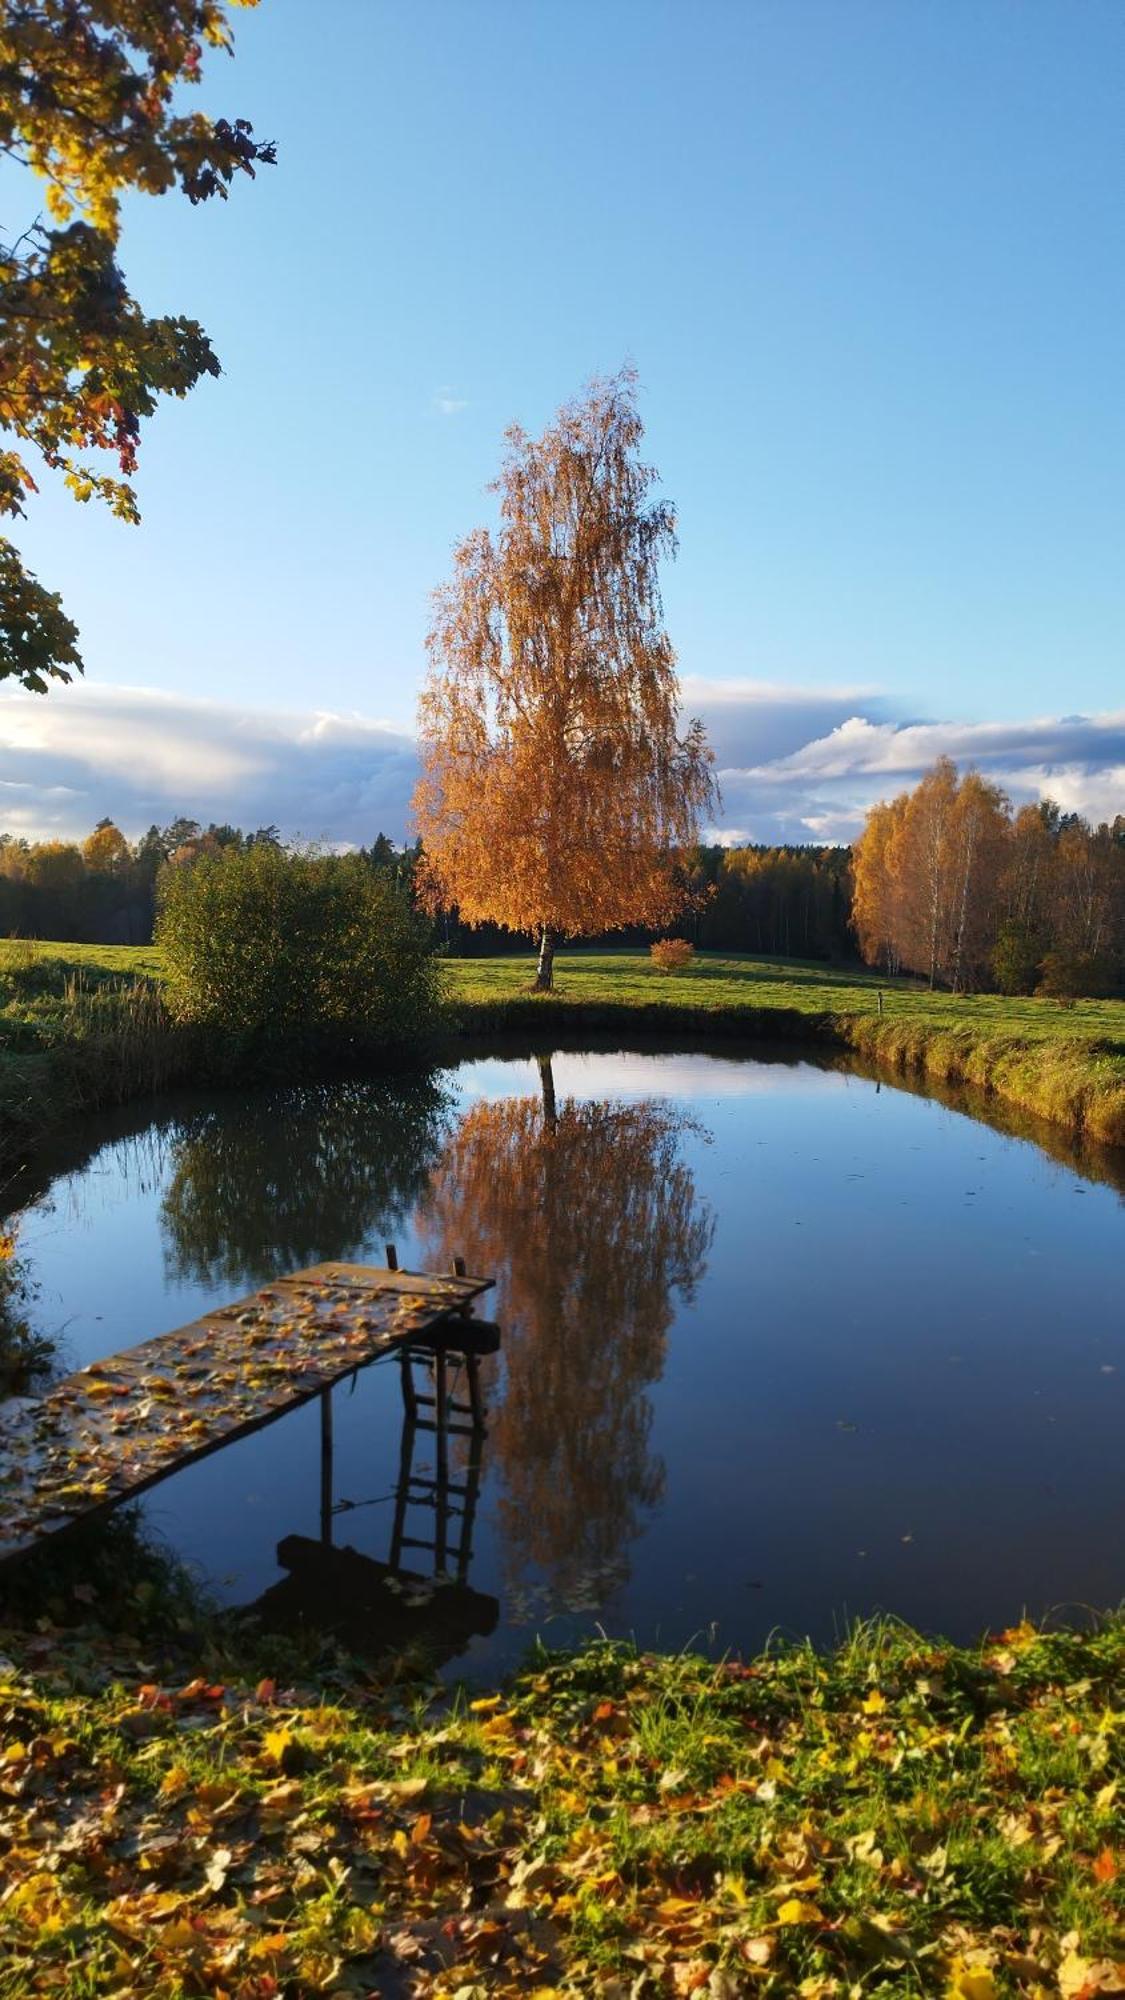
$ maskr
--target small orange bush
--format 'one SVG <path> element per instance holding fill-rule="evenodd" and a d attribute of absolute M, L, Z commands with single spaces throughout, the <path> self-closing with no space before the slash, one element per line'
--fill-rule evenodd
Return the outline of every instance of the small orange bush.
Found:
<path fill-rule="evenodd" d="M 692 943 L 682 938 L 666 938 L 654 942 L 650 947 L 651 960 L 658 969 L 670 971 L 685 969 L 690 965 L 694 956 L 694 947 Z"/>

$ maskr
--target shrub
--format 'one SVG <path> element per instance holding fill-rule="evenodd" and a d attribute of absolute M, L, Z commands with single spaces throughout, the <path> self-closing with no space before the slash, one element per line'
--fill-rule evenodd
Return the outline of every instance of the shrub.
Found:
<path fill-rule="evenodd" d="M 178 1018 L 268 1043 L 305 1041 L 333 1046 L 399 1043 L 427 1029 L 437 1016 L 437 974 L 427 926 L 415 915 L 404 893 L 357 855 L 340 856 L 290 852 L 263 842 L 242 851 L 230 848 L 167 866 L 161 877 L 156 938 L 165 956 L 171 1008 Z"/>
<path fill-rule="evenodd" d="M 1034 992 L 1042 955 L 1041 941 L 1029 924 L 1011 918 L 1001 923 L 992 955 L 992 968 L 998 989 L 1008 996 L 1028 995 Z"/>
<path fill-rule="evenodd" d="M 654 942 L 650 947 L 650 957 L 655 966 L 664 971 L 672 971 L 686 969 L 691 963 L 694 957 L 694 947 L 692 943 L 682 938 L 666 938 Z"/>

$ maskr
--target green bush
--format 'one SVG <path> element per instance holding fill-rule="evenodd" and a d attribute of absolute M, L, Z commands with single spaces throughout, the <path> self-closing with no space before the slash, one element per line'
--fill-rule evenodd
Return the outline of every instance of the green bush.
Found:
<path fill-rule="evenodd" d="M 267 843 L 243 850 L 229 849 L 168 865 L 161 877 L 156 935 L 168 973 L 170 1006 L 177 1018 L 262 1043 L 322 1045 L 328 1049 L 401 1043 L 433 1025 L 438 1004 L 436 968 L 428 931 L 399 890 L 360 857 L 287 852 Z"/>
<path fill-rule="evenodd" d="M 1034 992 L 1043 955 L 1041 939 L 1031 926 L 1017 919 L 1009 919 L 1001 923 L 992 955 L 992 967 L 998 990 L 1009 996 L 1029 995 Z"/>

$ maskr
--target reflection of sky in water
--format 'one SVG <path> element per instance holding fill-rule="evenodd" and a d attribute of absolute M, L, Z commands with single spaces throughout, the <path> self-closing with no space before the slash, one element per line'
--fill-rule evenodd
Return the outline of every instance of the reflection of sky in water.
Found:
<path fill-rule="evenodd" d="M 693 1301 L 675 1297 L 655 1380 L 640 1362 L 630 1411 L 652 1410 L 644 1450 L 664 1482 L 596 1583 L 568 1575 L 573 1614 L 559 1616 L 550 1573 L 511 1570 L 504 1492 L 547 1494 L 550 1461 L 508 1481 L 498 1448 L 487 1447 L 471 1581 L 530 1622 L 475 1643 L 481 1664 L 517 1654 L 535 1629 L 564 1640 L 593 1621 L 676 1646 L 715 1624 L 719 1646 L 755 1646 L 776 1625 L 827 1635 L 844 1615 L 881 1608 L 962 1634 L 1067 1601 L 1109 1604 L 1122 1596 L 1120 1434 L 1125 1379 L 1124 1210 L 1119 1193 L 932 1101 L 836 1071 L 727 1055 L 558 1054 L 553 1065 L 558 1103 L 662 1099 L 687 1117 L 676 1153 L 716 1225 Z M 176 1228 L 189 1230 L 208 1201 L 202 1240 L 236 1254 L 252 1221 L 258 1243 L 272 1203 L 304 1205 L 288 1222 L 321 1231 L 312 1254 L 381 1258 L 389 1234 L 408 1265 L 420 1257 L 413 1196 L 403 1212 L 378 1175 L 379 1152 L 394 1140 L 372 1084 L 320 1153 L 328 1113 L 285 1097 L 183 1099 L 164 1130 L 123 1113 L 90 1126 L 106 1138 L 83 1165 L 65 1161 L 21 1221 L 20 1244 L 40 1283 L 38 1323 L 60 1333 L 69 1366 L 178 1325 L 261 1280 L 211 1277 L 172 1241 L 166 1195 L 177 1186 Z M 146 1517 L 234 1603 L 250 1600 L 275 1579 L 278 1539 L 319 1530 L 319 1413 L 315 1404 L 168 1481 L 144 1500 Z M 335 1392 L 336 1497 L 358 1503 L 337 1520 L 337 1539 L 385 1558 L 402 1424 L 396 1369 L 380 1365 Z M 436 1143 L 472 1106 L 540 1094 L 535 1061 L 490 1057 L 461 1067 L 448 1120 L 432 1127 Z M 577 1422 L 563 1357 L 543 1357 L 541 1377 L 552 1384 L 548 1432 Z M 230 1153 L 231 1180 L 202 1191 L 184 1168 L 186 1130 L 209 1165 Z M 567 1494 L 552 1493 L 550 1511 L 566 1525 Z M 519 1380 L 536 1381 L 534 1350 Z"/>

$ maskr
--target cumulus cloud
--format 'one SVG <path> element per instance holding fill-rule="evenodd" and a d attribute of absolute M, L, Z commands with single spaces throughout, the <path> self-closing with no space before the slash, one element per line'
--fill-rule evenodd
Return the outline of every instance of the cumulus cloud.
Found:
<path fill-rule="evenodd" d="M 747 679 L 716 681 L 688 675 L 682 681 L 684 712 L 701 718 L 723 764 L 735 769 L 765 764 L 794 753 L 809 742 L 832 732 L 859 711 L 877 721 L 889 711 L 879 691 L 857 685 L 835 689 L 806 689 Z"/>
<path fill-rule="evenodd" d="M 380 829 L 401 840 L 409 831 L 409 800 L 417 771 L 416 745 L 408 732 L 376 719 L 334 711 L 287 712 L 250 708 L 145 689 L 79 685 L 40 699 L 13 690 L 0 695 L 0 830 L 40 837 L 83 837 L 103 814 L 114 818 L 131 837 L 181 814 L 250 826 L 276 822 L 286 836 L 340 845 L 367 844 Z M 843 842 L 858 832 L 869 804 L 909 786 L 940 753 L 977 767 L 1003 785 L 1017 802 L 1048 795 L 1097 821 L 1125 811 L 1125 713 L 966 724 L 894 718 L 884 695 L 863 688 L 793 689 L 755 681 L 712 682 L 686 679 L 685 709 L 702 716 L 715 752 L 724 810 L 708 834 L 723 841 Z"/>
<path fill-rule="evenodd" d="M 367 844 L 379 830 L 404 837 L 417 763 L 412 736 L 378 720 L 335 712 L 293 713 L 252 709 L 144 689 L 79 685 L 40 699 L 18 691 L 0 697 L 0 828 L 37 837 L 84 835 L 103 814 L 114 818 L 130 836 L 179 815 L 250 825 L 278 823 L 289 836 L 333 843 Z"/>
<path fill-rule="evenodd" d="M 844 841 L 859 831 L 866 809 L 876 800 L 909 788 L 939 756 L 948 755 L 963 768 L 971 765 L 1002 786 L 1017 804 L 1051 796 L 1066 810 L 1079 812 L 1096 822 L 1125 812 L 1125 711 L 1102 714 L 1036 718 L 1029 721 L 961 723 L 882 720 L 857 712 L 784 754 L 729 768 L 720 775 L 727 816 L 737 818 L 752 810 L 757 839 Z"/>

